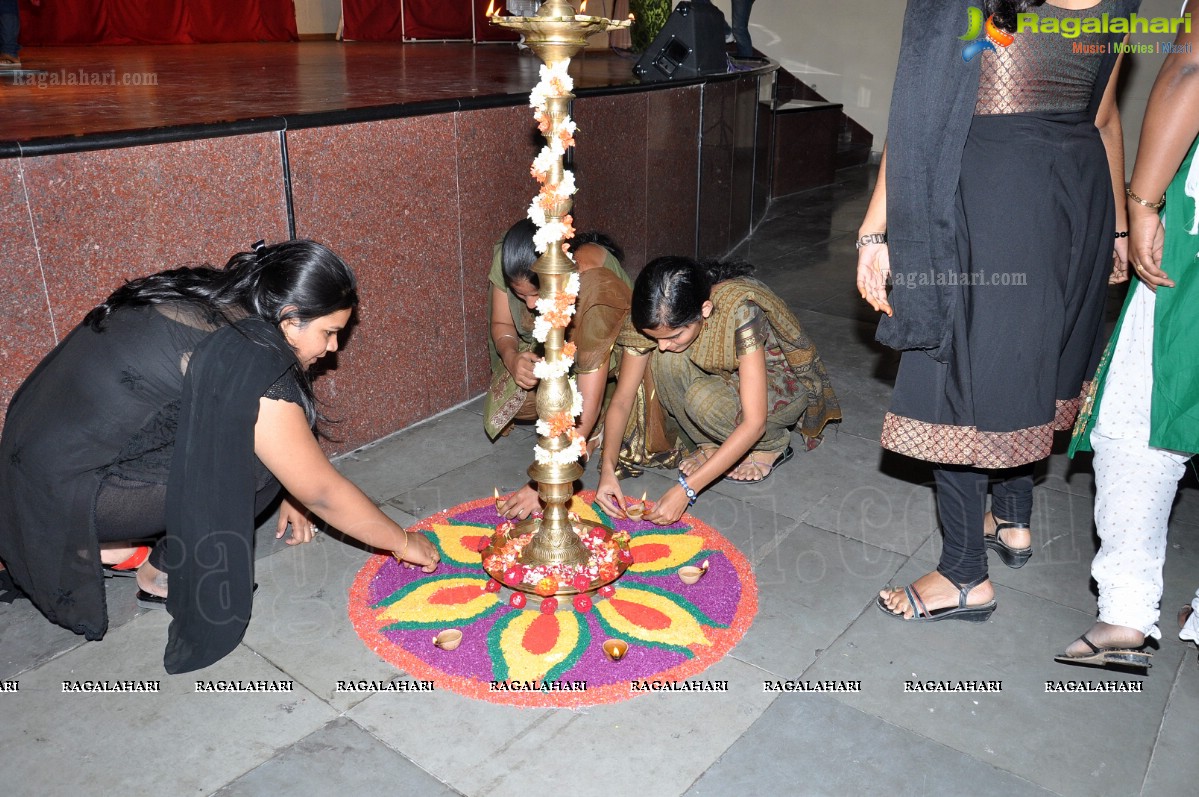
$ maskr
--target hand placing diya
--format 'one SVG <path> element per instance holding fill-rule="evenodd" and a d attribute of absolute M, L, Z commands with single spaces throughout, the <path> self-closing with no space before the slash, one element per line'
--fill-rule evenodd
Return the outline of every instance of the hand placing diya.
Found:
<path fill-rule="evenodd" d="M 640 501 L 626 497 L 625 500 L 626 505 L 625 510 L 627 516 L 631 519 L 640 521 L 648 507 L 647 495 L 644 491 Z"/>

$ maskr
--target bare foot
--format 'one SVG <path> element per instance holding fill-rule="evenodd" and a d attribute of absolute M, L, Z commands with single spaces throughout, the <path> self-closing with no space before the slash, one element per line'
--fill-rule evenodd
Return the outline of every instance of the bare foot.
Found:
<path fill-rule="evenodd" d="M 998 533 L 1001 541 L 1011 548 L 1019 550 L 1031 547 L 1031 530 L 1027 527 L 1005 528 Z M 995 518 L 991 512 L 987 512 L 984 517 L 984 535 L 993 538 L 996 534 L 996 526 L 1010 521 Z"/>
<path fill-rule="evenodd" d="M 138 587 L 142 590 L 155 596 L 166 597 L 168 576 L 153 566 L 148 561 L 138 568 L 136 579 Z"/>
<path fill-rule="evenodd" d="M 1118 648 L 1135 649 L 1141 647 L 1145 641 L 1144 634 L 1132 628 L 1100 622 L 1096 622 L 1084 635 L 1096 646 L 1102 648 Z M 1094 652 L 1079 638 L 1069 645 L 1065 651 L 1066 655 L 1072 657 L 1090 656 Z"/>
<path fill-rule="evenodd" d="M 916 580 L 912 585 L 923 601 L 925 609 L 930 612 L 940 609 L 958 606 L 960 589 L 939 572 L 933 571 Z M 915 609 L 909 602 L 903 588 L 886 588 L 880 591 L 879 596 L 890 611 L 907 619 L 915 616 Z M 987 580 L 968 591 L 967 606 L 978 606 L 991 602 L 995 596 L 991 583 Z"/>
<path fill-rule="evenodd" d="M 717 446 L 705 445 L 701 445 L 693 452 L 684 458 L 679 464 L 678 470 L 685 476 L 690 476 L 702 466 L 712 455 L 717 450 Z"/>

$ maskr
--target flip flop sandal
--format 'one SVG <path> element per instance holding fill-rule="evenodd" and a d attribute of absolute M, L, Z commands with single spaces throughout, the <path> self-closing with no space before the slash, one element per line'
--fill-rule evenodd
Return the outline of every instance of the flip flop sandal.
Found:
<path fill-rule="evenodd" d="M 112 565 L 102 565 L 104 578 L 128 578 L 135 577 L 137 570 L 148 558 L 152 549 L 148 546 L 139 546 L 132 555 L 120 562 Z"/>
<path fill-rule="evenodd" d="M 136 602 L 139 607 L 149 609 L 166 609 L 168 599 L 164 596 L 158 596 L 143 590 L 139 588 L 136 593 Z M 256 582 L 253 586 L 253 593 L 256 594 L 259 585 Z"/>
<path fill-rule="evenodd" d="M 766 463 L 751 462 L 760 474 L 762 467 L 769 467 L 769 470 L 760 478 L 751 480 L 741 479 L 732 479 L 727 476 L 723 479 L 727 483 L 742 485 L 751 485 L 760 484 L 770 477 L 776 469 L 792 459 L 794 455 L 794 449 L 789 445 L 773 462 L 767 465 Z"/>
<path fill-rule="evenodd" d="M 1033 551 L 1032 547 L 1016 548 L 1005 543 L 999 535 L 1002 530 L 1012 528 L 1028 528 L 1027 525 L 1016 523 L 998 523 L 995 528 L 995 534 L 985 535 L 985 543 L 987 548 L 995 551 L 1006 566 L 1012 569 L 1018 569 L 1026 563 L 1032 555 Z"/>
<path fill-rule="evenodd" d="M 910 618 L 904 617 L 903 613 L 892 611 L 881 596 L 876 599 L 876 606 L 887 615 L 905 622 L 934 622 L 947 619 L 956 619 L 971 622 L 985 622 L 994 611 L 997 605 L 995 600 L 977 606 L 968 606 L 966 602 L 969 591 L 987 580 L 987 576 L 983 576 L 965 585 L 951 581 L 959 590 L 959 599 L 957 607 L 946 607 L 939 609 L 929 610 L 914 585 L 905 586 L 903 590 L 914 613 Z"/>
<path fill-rule="evenodd" d="M 1152 655 L 1142 649 L 1117 646 L 1105 647 L 1097 646 L 1084 634 L 1078 638 L 1092 651 L 1089 655 L 1079 656 L 1073 656 L 1063 653 L 1053 657 L 1056 662 L 1073 665 L 1103 667 L 1127 667 L 1146 670 L 1152 666 L 1150 662 Z"/>

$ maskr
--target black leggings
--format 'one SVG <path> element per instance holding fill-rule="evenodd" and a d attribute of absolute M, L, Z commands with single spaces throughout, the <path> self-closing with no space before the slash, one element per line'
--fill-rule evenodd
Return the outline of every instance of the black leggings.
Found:
<path fill-rule="evenodd" d="M 110 474 L 102 482 L 96 498 L 93 526 L 99 543 L 108 543 L 135 540 L 156 540 L 165 534 L 166 523 L 165 519 L 166 485 L 131 480 Z M 259 479 L 267 483 L 258 488 L 255 495 L 255 516 L 262 515 L 278 495 L 279 485 L 273 478 Z M 155 546 L 148 561 L 160 571 L 164 567 L 159 557 L 161 546 Z"/>
<path fill-rule="evenodd" d="M 998 471 L 990 471 L 967 467 L 938 465 L 934 469 L 938 512 L 943 532 L 943 549 L 937 571 L 958 585 L 963 585 L 985 577 L 988 572 L 983 527 L 988 487 L 991 487 L 993 517 L 1027 527 L 1031 520 L 1032 508 L 1033 464 L 1020 467 Z"/>

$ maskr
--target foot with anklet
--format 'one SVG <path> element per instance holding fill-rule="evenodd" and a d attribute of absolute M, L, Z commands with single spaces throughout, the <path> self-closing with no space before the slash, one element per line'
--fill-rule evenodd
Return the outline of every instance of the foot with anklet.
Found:
<path fill-rule="evenodd" d="M 958 584 L 936 570 L 925 575 L 906 587 L 888 587 L 880 591 L 876 604 L 879 608 L 890 616 L 910 622 L 928 622 L 946 619 L 959 619 L 974 622 L 984 622 L 995 609 L 994 590 L 986 575 L 965 584 Z"/>
<path fill-rule="evenodd" d="M 137 570 L 137 583 L 138 587 L 136 598 L 138 605 L 144 608 L 166 608 L 166 602 L 168 578 L 166 574 L 147 562 Z"/>
<path fill-rule="evenodd" d="M 1127 667 L 1148 670 L 1153 655 L 1143 650 L 1146 636 L 1134 628 L 1100 622 L 1096 622 L 1088 631 L 1068 646 L 1064 652 L 1054 657 L 1056 661 L 1066 664 L 1099 667 Z"/>

